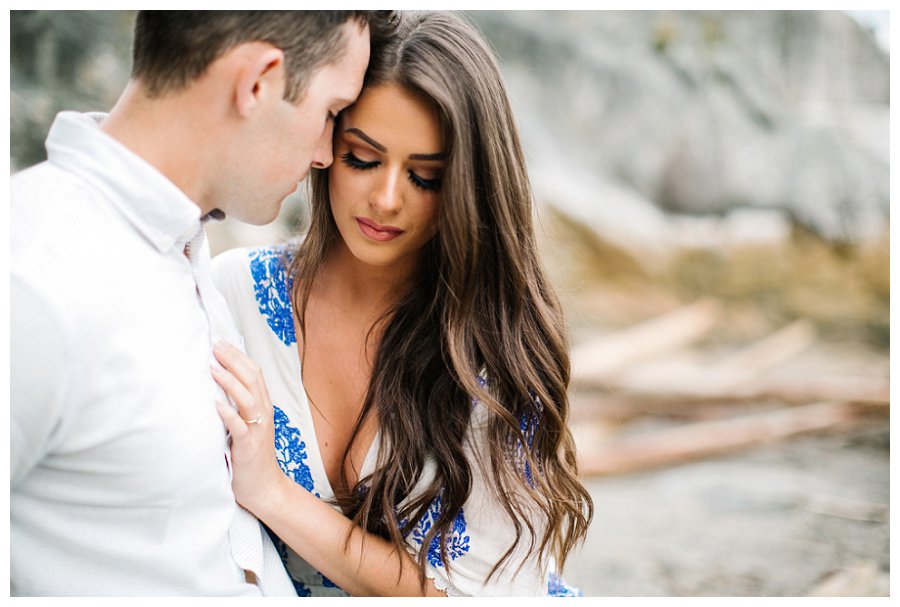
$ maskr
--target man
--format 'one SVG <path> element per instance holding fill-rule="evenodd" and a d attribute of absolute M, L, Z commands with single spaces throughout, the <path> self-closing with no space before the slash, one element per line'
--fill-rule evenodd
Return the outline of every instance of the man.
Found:
<path fill-rule="evenodd" d="M 61 112 L 47 138 L 48 161 L 14 175 L 11 181 L 11 594 L 16 595 L 235 595 L 290 594 L 294 592 L 264 528 L 235 502 L 230 484 L 227 437 L 214 403 L 225 398 L 210 376 L 211 344 L 221 338 L 241 343 L 224 303 L 210 282 L 203 219 L 228 215 L 255 225 L 270 222 L 311 166 L 326 167 L 332 162 L 331 142 L 333 117 L 359 95 L 370 52 L 370 32 L 385 25 L 381 17 L 362 11 L 268 12 L 141 12 L 136 19 L 132 79 L 109 116 Z"/>

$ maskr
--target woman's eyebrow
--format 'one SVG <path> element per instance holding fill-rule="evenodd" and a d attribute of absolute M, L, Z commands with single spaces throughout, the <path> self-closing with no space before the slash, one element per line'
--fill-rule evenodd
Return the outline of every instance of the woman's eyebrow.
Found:
<path fill-rule="evenodd" d="M 382 153 L 387 153 L 387 148 L 383 145 L 372 138 L 360 129 L 353 127 L 349 127 L 343 132 L 355 135 Z M 435 153 L 431 154 L 413 154 L 409 155 L 409 159 L 413 160 L 430 161 L 436 161 L 446 159 L 448 155 L 445 153 Z"/>
<path fill-rule="evenodd" d="M 379 151 L 385 153 L 387 152 L 387 148 L 378 142 L 373 139 L 361 130 L 355 127 L 352 127 L 345 129 L 344 133 L 349 133 L 353 134 L 362 139 L 370 145 L 375 148 Z"/>
<path fill-rule="evenodd" d="M 448 155 L 445 153 L 436 153 L 432 154 L 411 154 L 408 158 L 412 160 L 416 160 L 433 161 L 442 160 L 446 159 Z"/>

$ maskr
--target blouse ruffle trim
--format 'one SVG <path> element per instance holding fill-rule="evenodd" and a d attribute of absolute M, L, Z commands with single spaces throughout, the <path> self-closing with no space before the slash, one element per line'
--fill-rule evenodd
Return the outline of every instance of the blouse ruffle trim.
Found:
<path fill-rule="evenodd" d="M 432 581 L 435 588 L 449 597 L 460 597 L 467 596 L 447 581 L 445 581 L 443 576 L 438 572 L 437 568 L 426 564 L 425 573 L 427 578 Z M 414 547 L 407 545 L 406 548 L 408 553 L 414 558 L 418 557 L 417 551 Z"/>

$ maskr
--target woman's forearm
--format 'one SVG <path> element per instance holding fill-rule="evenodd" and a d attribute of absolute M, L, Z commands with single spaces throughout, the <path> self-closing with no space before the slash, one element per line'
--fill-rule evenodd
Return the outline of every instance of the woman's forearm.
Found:
<path fill-rule="evenodd" d="M 430 580 L 426 579 L 424 591 L 419 582 L 418 564 L 405 550 L 399 556 L 391 544 L 384 539 L 363 530 L 342 514 L 287 477 L 283 476 L 263 503 L 253 505 L 252 512 L 301 557 L 345 591 L 354 596 L 446 596 L 443 592 L 436 590 Z"/>

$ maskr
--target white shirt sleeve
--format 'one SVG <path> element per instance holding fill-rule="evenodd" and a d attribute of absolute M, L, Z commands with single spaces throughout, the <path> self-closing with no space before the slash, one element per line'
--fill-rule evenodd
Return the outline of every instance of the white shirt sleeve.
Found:
<path fill-rule="evenodd" d="M 69 370 L 66 365 L 65 336 L 61 322 L 48 302 L 22 279 L 14 275 L 10 279 L 10 352 L 11 362 L 10 385 L 11 454 L 10 471 L 11 488 L 20 483 L 47 452 L 55 432 L 59 430 L 62 420 Z"/>

